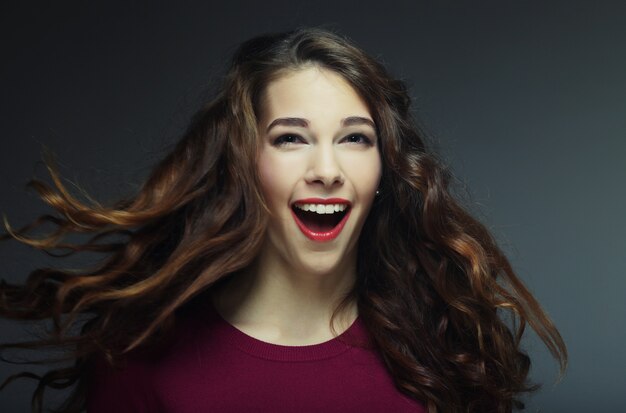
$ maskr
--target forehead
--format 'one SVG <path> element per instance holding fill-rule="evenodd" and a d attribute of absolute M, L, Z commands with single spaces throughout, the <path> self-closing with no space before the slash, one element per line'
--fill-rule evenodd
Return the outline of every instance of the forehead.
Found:
<path fill-rule="evenodd" d="M 316 120 L 342 118 L 353 116 L 371 117 L 368 106 L 364 100 L 350 84 L 340 75 L 330 70 L 317 67 L 309 67 L 288 72 L 276 78 L 267 85 L 260 101 L 260 122 L 271 122 L 272 118 L 285 116 L 304 117 Z"/>

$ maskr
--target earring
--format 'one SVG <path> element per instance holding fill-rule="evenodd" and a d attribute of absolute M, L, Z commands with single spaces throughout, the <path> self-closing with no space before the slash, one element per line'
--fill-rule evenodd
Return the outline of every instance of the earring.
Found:
<path fill-rule="evenodd" d="M 376 190 L 375 195 L 375 196 L 379 196 L 380 194 L 380 190 Z"/>

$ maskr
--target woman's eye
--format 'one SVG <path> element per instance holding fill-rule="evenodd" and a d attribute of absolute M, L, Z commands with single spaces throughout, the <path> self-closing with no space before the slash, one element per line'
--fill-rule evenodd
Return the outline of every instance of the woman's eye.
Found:
<path fill-rule="evenodd" d="M 370 139 L 366 136 L 362 134 L 351 134 L 353 135 L 348 135 L 344 140 L 349 143 L 362 144 L 364 144 L 371 145 L 372 143 L 371 139 Z"/>
<path fill-rule="evenodd" d="M 300 136 L 296 135 L 286 134 L 287 135 L 282 135 L 277 138 L 273 141 L 273 145 L 275 146 L 279 146 L 293 144 L 302 142 L 302 138 Z"/>

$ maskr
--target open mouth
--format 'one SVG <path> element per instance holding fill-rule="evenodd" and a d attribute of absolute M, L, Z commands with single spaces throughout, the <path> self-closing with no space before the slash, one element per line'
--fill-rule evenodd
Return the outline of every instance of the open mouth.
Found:
<path fill-rule="evenodd" d="M 328 241 L 337 237 L 341 231 L 349 215 L 351 209 L 349 205 L 345 204 L 294 204 L 292 207 L 292 213 L 298 226 L 305 236 L 315 241 Z"/>

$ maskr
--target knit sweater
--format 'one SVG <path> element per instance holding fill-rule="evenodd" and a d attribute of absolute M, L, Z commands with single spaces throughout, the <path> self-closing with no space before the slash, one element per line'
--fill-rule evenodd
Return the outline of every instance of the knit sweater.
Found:
<path fill-rule="evenodd" d="M 365 412 L 424 413 L 423 406 L 398 391 L 379 357 L 369 344 L 366 330 L 360 317 L 341 335 L 323 343 L 303 346 L 287 346 L 268 343 L 247 335 L 224 320 L 211 304 L 206 304 L 192 317 L 185 317 L 176 323 L 175 338 L 157 352 L 136 352 L 127 359 L 123 368 L 112 368 L 101 360 L 94 363 L 88 382 L 87 413 L 127 413 L 270 412 Z"/>

